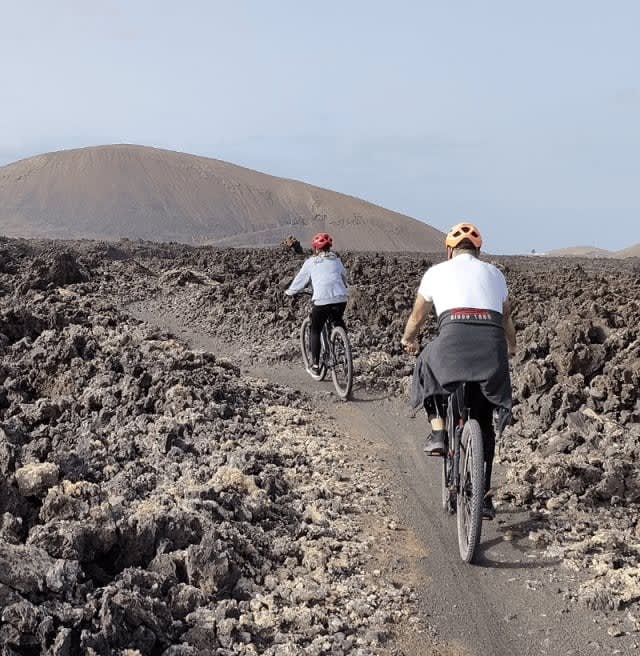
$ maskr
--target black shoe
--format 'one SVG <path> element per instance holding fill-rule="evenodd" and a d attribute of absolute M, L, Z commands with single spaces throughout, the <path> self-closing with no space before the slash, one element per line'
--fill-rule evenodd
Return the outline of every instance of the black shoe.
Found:
<path fill-rule="evenodd" d="M 484 520 L 494 520 L 496 513 L 492 500 L 492 496 L 484 496 L 482 515 Z"/>
<path fill-rule="evenodd" d="M 440 456 L 444 454 L 445 450 L 445 429 L 433 431 L 431 433 L 427 438 L 424 447 L 425 453 L 430 456 Z"/>

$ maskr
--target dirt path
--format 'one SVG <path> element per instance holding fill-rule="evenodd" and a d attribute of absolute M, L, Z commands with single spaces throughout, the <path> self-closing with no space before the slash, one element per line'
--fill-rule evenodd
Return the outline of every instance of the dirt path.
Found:
<path fill-rule="evenodd" d="M 481 562 L 475 566 L 463 565 L 458 556 L 455 520 L 443 515 L 440 504 L 440 460 L 423 457 L 420 437 L 425 431 L 425 417 L 411 417 L 407 406 L 401 399 L 370 395 L 356 388 L 353 402 L 339 402 L 333 394 L 331 382 L 314 383 L 299 366 L 289 364 L 273 366 L 242 365 L 243 373 L 270 379 L 308 394 L 317 406 L 324 408 L 350 438 L 361 457 L 382 470 L 393 493 L 396 517 L 390 521 L 375 557 L 381 570 L 389 572 L 401 582 L 410 582 L 417 590 L 422 615 L 442 646 L 434 652 L 429 635 L 406 635 L 404 650 L 407 655 L 418 656 L 437 653 L 477 656 L 627 654 L 640 653 L 637 639 L 632 636 L 613 637 L 608 633 L 609 623 L 605 614 L 588 611 L 567 598 L 579 581 L 557 563 L 543 558 L 528 537 L 533 520 L 526 514 L 499 512 L 496 520 L 483 525 Z M 151 305 L 134 305 L 129 309 L 135 316 L 174 333 L 195 348 L 237 356 L 209 336 L 191 331 L 175 317 L 159 313 Z M 372 521 L 371 531 L 381 531 L 379 523 Z"/>

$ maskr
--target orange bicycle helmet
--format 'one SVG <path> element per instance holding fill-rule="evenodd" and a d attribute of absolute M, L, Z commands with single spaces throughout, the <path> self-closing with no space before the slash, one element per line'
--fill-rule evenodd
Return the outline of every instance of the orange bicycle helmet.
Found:
<path fill-rule="evenodd" d="M 326 246 L 332 246 L 333 242 L 332 238 L 327 232 L 316 233 L 312 239 L 311 243 L 312 247 L 316 249 L 321 250 Z"/>
<path fill-rule="evenodd" d="M 455 225 L 450 229 L 446 236 L 445 245 L 450 248 L 456 248 L 460 242 L 466 239 L 470 241 L 477 250 L 482 246 L 482 238 L 477 227 L 470 223 L 461 222 Z"/>

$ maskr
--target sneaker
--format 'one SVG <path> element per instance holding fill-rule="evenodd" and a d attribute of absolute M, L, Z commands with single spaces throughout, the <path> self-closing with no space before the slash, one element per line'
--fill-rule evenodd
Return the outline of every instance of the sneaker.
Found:
<path fill-rule="evenodd" d="M 492 500 L 492 496 L 484 496 L 482 515 L 484 520 L 494 520 L 496 513 Z"/>
<path fill-rule="evenodd" d="M 440 456 L 444 454 L 445 450 L 445 430 L 432 431 L 431 433 L 427 438 L 424 447 L 425 453 L 430 456 Z"/>
<path fill-rule="evenodd" d="M 310 367 L 309 372 L 314 376 L 319 376 L 321 372 L 320 366 L 317 364 L 312 364 Z"/>

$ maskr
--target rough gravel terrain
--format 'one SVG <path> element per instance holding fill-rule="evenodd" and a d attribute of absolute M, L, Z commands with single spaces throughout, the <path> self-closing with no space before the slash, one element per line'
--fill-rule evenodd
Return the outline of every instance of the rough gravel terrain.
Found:
<path fill-rule="evenodd" d="M 393 653 L 390 640 L 411 616 L 412 588 L 390 582 L 368 565 L 377 536 L 364 531 L 365 521 L 388 512 L 384 488 L 375 469 L 347 457 L 342 437 L 295 392 L 267 381 L 242 377 L 234 363 L 209 353 L 191 351 L 170 336 L 147 328 L 117 308 L 116 301 L 164 288 L 194 284 L 200 275 L 150 269 L 155 261 L 133 261 L 123 249 L 84 243 L 73 251 L 46 244 L 4 241 L 0 246 L 0 617 L 2 654 L 360 654 Z"/>
<path fill-rule="evenodd" d="M 162 654 L 375 654 L 397 650 L 397 636 L 415 619 L 410 587 L 390 583 L 370 566 L 376 534 L 365 517 L 385 518 L 389 512 L 384 481 L 375 468 L 357 461 L 340 432 L 319 416 L 303 395 L 273 383 L 241 375 L 236 363 L 298 363 L 297 329 L 308 308 L 304 299 L 289 301 L 281 293 L 305 257 L 293 249 L 242 251 L 127 242 L 111 245 L 89 242 L 66 245 L 8 241 L 0 244 L 0 339 L 2 354 L 0 401 L 0 513 L 0 639 L 7 653 L 139 653 Z M 499 509 L 527 512 L 525 539 L 540 556 L 580 574 L 565 596 L 590 612 L 608 613 L 609 634 L 635 634 L 640 628 L 640 556 L 639 495 L 640 267 L 636 261 L 611 262 L 499 257 L 514 298 L 519 348 L 513 363 L 515 422 L 507 433 L 500 453 L 504 482 L 496 492 Z M 404 398 L 413 363 L 399 348 L 399 338 L 421 274 L 438 256 L 345 254 L 353 285 L 347 319 L 354 346 L 357 390 Z M 188 349 L 172 336 L 138 323 L 125 309 L 132 301 L 152 312 L 180 318 L 184 326 L 225 344 L 229 359 Z"/>
<path fill-rule="evenodd" d="M 530 509 L 537 529 L 527 537 L 567 567 L 588 572 L 591 577 L 574 595 L 591 608 L 629 609 L 640 599 L 640 525 L 638 521 L 640 486 L 638 463 L 640 456 L 640 260 L 621 261 L 501 257 L 491 259 L 504 270 L 513 297 L 519 349 L 512 363 L 515 402 L 514 425 L 508 429 L 498 459 L 507 466 L 506 483 L 495 494 L 501 506 Z M 234 344 L 240 356 L 260 361 L 298 361 L 297 328 L 307 310 L 307 298 L 291 301 L 281 294 L 305 257 L 290 247 L 274 251 L 227 251 L 187 250 L 159 253 L 143 261 L 159 273 L 157 310 L 184 317 L 184 324 Z M 347 315 L 355 355 L 356 383 L 360 388 L 405 395 L 414 363 L 400 350 L 399 339 L 422 272 L 442 256 L 363 254 L 344 253 L 343 257 L 353 285 Z M 422 335 L 426 342 L 435 327 L 432 322 Z"/>

